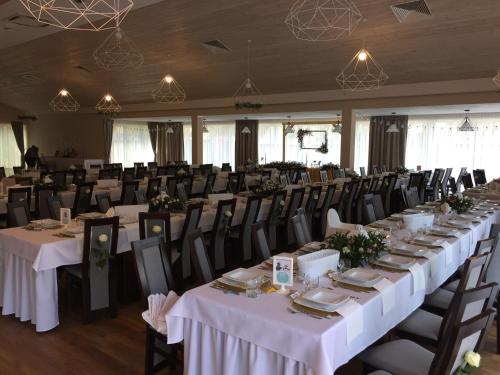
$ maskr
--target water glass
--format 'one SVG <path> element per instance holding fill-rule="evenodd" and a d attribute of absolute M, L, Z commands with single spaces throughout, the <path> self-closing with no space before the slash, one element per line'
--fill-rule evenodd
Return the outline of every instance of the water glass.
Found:
<path fill-rule="evenodd" d="M 246 282 L 248 283 L 247 284 L 246 291 L 246 296 L 249 298 L 257 298 L 259 290 L 259 283 L 257 279 Z"/>

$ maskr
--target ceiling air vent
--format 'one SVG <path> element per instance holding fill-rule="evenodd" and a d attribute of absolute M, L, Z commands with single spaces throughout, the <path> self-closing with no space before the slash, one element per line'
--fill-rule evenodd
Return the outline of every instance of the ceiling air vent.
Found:
<path fill-rule="evenodd" d="M 91 71 L 87 68 L 83 66 L 79 65 L 78 65 L 74 67 L 75 69 L 80 70 L 87 73 L 91 73 Z"/>
<path fill-rule="evenodd" d="M 230 52 L 230 49 L 220 40 L 213 40 L 209 41 L 200 43 L 211 52 L 214 54 L 219 54 L 226 53 Z"/>
<path fill-rule="evenodd" d="M 403 23 L 411 13 L 417 13 L 422 14 L 428 16 L 432 16 L 429 8 L 427 5 L 425 0 L 410 0 L 412 1 L 407 1 L 397 4 L 391 5 L 391 9 L 399 22 Z"/>
<path fill-rule="evenodd" d="M 31 28 L 43 28 L 49 26 L 48 24 L 37 21 L 34 17 L 25 15 L 14 14 L 8 17 L 4 18 L 4 29 L 17 29 L 26 27 Z"/>

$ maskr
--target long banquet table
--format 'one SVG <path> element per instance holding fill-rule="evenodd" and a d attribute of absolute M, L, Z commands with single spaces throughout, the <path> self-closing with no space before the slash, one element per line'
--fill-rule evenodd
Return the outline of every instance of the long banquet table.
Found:
<path fill-rule="evenodd" d="M 425 286 L 420 290 L 415 290 L 415 276 L 409 272 L 393 272 L 377 269 L 379 273 L 391 282 L 396 303 L 389 311 L 384 311 L 383 295 L 376 291 L 366 293 L 335 287 L 337 293 L 354 296 L 361 306 L 363 327 L 361 334 L 348 341 L 346 319 L 337 315 L 327 319 L 314 319 L 303 314 L 292 314 L 286 309 L 289 305 L 288 297 L 276 293 L 260 295 L 254 299 L 241 295 L 228 294 L 212 288 L 208 284 L 186 292 L 166 315 L 169 343 L 184 342 L 184 374 L 198 374 L 201 368 L 204 375 L 217 374 L 298 374 L 333 374 L 337 369 L 384 335 L 413 312 L 423 303 L 425 295 L 434 292 L 473 253 L 476 241 L 488 237 L 491 223 L 500 223 L 500 210 L 496 210 L 493 214 L 489 214 L 471 229 L 460 231 L 458 238 L 448 239 L 443 249 L 432 251 L 435 255 L 431 258 L 418 260 L 424 274 Z M 325 277 L 320 279 L 320 286 L 333 287 L 331 280 Z M 264 271 L 257 265 L 252 271 L 270 276 L 270 271 Z M 301 290 L 302 286 L 295 282 L 293 289 Z"/>

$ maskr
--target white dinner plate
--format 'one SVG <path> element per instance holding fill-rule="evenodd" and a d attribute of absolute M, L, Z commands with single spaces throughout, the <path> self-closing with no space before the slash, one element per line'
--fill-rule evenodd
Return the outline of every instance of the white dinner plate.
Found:
<path fill-rule="evenodd" d="M 256 280 L 259 276 L 259 274 L 257 274 L 251 271 L 244 268 L 239 268 L 232 271 L 226 273 L 222 275 L 223 277 L 224 278 L 238 283 L 245 284 L 246 284 L 251 281 Z"/>
<path fill-rule="evenodd" d="M 416 245 L 406 244 L 402 243 L 391 247 L 390 249 L 391 253 L 393 253 L 401 255 L 406 255 L 418 257 L 423 257 L 429 250 Z"/>
<path fill-rule="evenodd" d="M 294 302 L 300 305 L 311 308 L 323 311 L 329 312 L 333 312 L 341 306 L 348 302 L 351 298 L 348 296 L 339 295 L 328 289 L 324 288 L 316 288 L 305 293 L 301 296 L 295 299 Z"/>
<path fill-rule="evenodd" d="M 374 263 L 382 266 L 396 269 L 401 270 L 406 270 L 414 264 L 415 264 L 417 260 L 406 257 L 390 254 L 381 257 L 373 262 Z"/>
<path fill-rule="evenodd" d="M 410 241 L 414 243 L 414 244 L 426 246 L 426 245 L 437 246 L 441 246 L 446 243 L 444 242 L 446 241 L 439 239 L 430 239 L 423 236 L 417 236 L 411 240 Z"/>
<path fill-rule="evenodd" d="M 451 228 L 447 229 L 431 228 L 427 230 L 426 233 L 440 236 L 451 237 L 457 237 L 455 236 L 459 233 L 458 230 Z"/>
<path fill-rule="evenodd" d="M 42 226 L 42 227 L 47 229 L 56 228 L 60 226 L 61 225 L 60 221 L 51 219 L 43 219 L 39 220 L 32 220 L 31 223 L 34 224 Z"/>
<path fill-rule="evenodd" d="M 343 273 L 341 281 L 347 283 L 360 286 L 367 287 L 371 287 L 381 280 L 382 276 L 376 272 L 372 270 L 363 268 L 353 268 Z"/>

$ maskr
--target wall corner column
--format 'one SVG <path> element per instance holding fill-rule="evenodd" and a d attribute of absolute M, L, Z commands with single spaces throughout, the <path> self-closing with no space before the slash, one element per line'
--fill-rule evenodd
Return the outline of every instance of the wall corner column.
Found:
<path fill-rule="evenodd" d="M 203 137 L 202 120 L 200 116 L 196 115 L 191 115 L 192 133 L 192 164 L 203 164 Z"/>
<path fill-rule="evenodd" d="M 341 159 L 340 163 L 342 167 L 354 169 L 355 145 L 356 117 L 355 111 L 351 108 L 343 108 L 342 111 L 342 123 L 341 146 Z"/>

